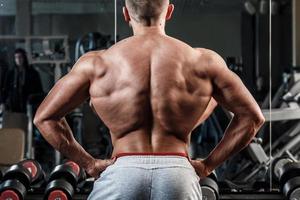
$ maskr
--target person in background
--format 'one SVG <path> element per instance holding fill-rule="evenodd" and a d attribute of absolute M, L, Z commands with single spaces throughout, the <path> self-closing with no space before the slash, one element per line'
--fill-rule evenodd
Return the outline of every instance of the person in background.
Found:
<path fill-rule="evenodd" d="M 45 92 L 43 92 L 41 80 L 38 72 L 34 69 L 32 65 L 29 65 L 25 49 L 19 48 L 14 51 L 14 64 L 13 69 L 9 70 L 5 78 L 3 88 L 2 90 L 3 100 L 6 108 L 5 109 L 12 112 L 26 112 L 26 104 L 28 99 L 30 95 L 37 94 L 41 94 Z"/>

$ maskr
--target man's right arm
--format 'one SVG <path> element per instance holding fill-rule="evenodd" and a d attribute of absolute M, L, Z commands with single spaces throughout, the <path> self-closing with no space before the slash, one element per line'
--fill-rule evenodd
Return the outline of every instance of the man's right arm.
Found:
<path fill-rule="evenodd" d="M 222 106 L 226 109 L 232 112 L 234 116 L 231 121 L 226 130 L 223 137 L 219 143 L 208 156 L 207 158 L 202 161 L 205 167 L 206 174 L 204 176 L 208 175 L 216 168 L 229 158 L 243 149 L 250 143 L 264 122 L 264 118 L 259 107 L 254 99 L 243 83 L 237 75 L 229 70 L 224 61 L 219 55 L 209 50 L 208 55 L 207 74 L 210 77 L 213 85 L 213 98 Z"/>

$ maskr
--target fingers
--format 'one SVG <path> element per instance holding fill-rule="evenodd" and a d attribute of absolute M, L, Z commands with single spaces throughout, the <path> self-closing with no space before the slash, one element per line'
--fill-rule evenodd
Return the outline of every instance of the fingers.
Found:
<path fill-rule="evenodd" d="M 109 166 L 113 164 L 116 160 L 116 158 L 111 158 L 113 159 L 101 160 L 96 160 L 94 165 L 93 169 L 90 170 L 88 174 L 96 179 L 98 179 L 101 173 Z"/>
<path fill-rule="evenodd" d="M 197 161 L 195 160 L 190 160 L 190 162 L 192 165 L 196 165 Z"/>
<path fill-rule="evenodd" d="M 196 166 L 203 165 L 202 160 L 190 160 L 190 163 L 195 167 Z"/>
<path fill-rule="evenodd" d="M 108 164 L 108 166 L 114 164 L 115 160 L 116 162 L 116 157 L 113 158 L 108 160 L 106 160 Z"/>
<path fill-rule="evenodd" d="M 206 173 L 205 167 L 202 160 L 190 160 L 191 165 L 193 166 L 197 174 L 200 178 L 204 178 L 205 177 L 209 174 Z"/>
<path fill-rule="evenodd" d="M 114 164 L 114 163 L 116 159 L 114 158 L 112 159 L 102 160 L 102 165 L 100 167 L 102 170 L 103 171 L 109 166 L 113 164 Z"/>

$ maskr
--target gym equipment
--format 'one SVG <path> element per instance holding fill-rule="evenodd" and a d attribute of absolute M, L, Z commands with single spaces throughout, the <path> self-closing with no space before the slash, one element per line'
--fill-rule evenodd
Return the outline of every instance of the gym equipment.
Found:
<path fill-rule="evenodd" d="M 72 131 L 75 138 L 78 143 L 82 145 L 83 144 L 82 140 L 83 130 L 83 123 L 82 118 L 83 120 L 83 115 L 82 108 L 76 108 L 69 115 L 72 121 Z"/>
<path fill-rule="evenodd" d="M 70 199 L 79 200 L 87 199 L 93 187 L 93 181 L 85 179 L 85 175 L 84 170 L 79 167 L 75 162 L 68 161 L 62 165 L 57 166 L 53 171 L 52 174 L 57 174 L 50 178 L 47 187 L 48 189 L 52 177 L 59 181 L 54 184 L 59 187 L 50 191 L 45 190 L 52 196 L 45 196 L 44 194 L 46 184 L 35 187 L 30 186 L 30 191 L 24 198 L 24 200 L 32 200 L 49 199 L 56 200 L 54 199 L 66 200 Z M 252 184 L 247 183 L 237 185 L 237 187 L 230 187 L 227 189 L 224 182 L 217 182 L 216 174 L 213 172 L 211 175 L 204 179 L 200 180 L 203 195 L 203 199 L 212 200 L 239 200 L 243 199 L 256 200 L 281 200 L 285 198 L 279 190 L 269 191 L 261 188 L 266 188 L 269 186 L 258 186 L 254 188 Z M 289 195 L 289 200 L 299 200 L 299 186 L 293 187 L 298 183 L 299 179 L 294 179 L 294 177 L 286 182 L 285 187 Z M 0 195 L 0 200 L 17 200 L 21 199 L 15 191 L 12 190 Z M 289 162 L 294 164 L 293 159 L 286 159 L 289 157 L 284 157 L 285 160 L 276 159 L 277 164 L 273 161 L 274 165 L 277 166 L 277 174 L 280 174 L 285 171 L 278 166 Z M 28 169 L 27 171 L 27 175 L 17 176 L 24 182 L 26 182 L 27 176 L 31 176 Z M 71 199 L 64 190 L 73 190 L 73 195 Z M 18 168 L 24 168 L 24 166 L 32 166 L 34 163 L 28 164 L 29 163 L 22 165 L 18 164 Z M 62 168 L 66 171 L 57 172 L 53 172 L 61 166 L 65 166 Z M 29 167 L 31 171 L 35 171 L 35 167 Z M 18 187 L 21 182 L 19 181 L 15 183 Z M 22 192 L 26 193 L 26 187 Z M 33 175 L 31 180 L 35 179 Z M 67 188 L 58 188 L 67 186 Z M 67 180 L 71 181 L 66 184 Z M 76 185 L 74 189 L 74 185 Z"/>
<path fill-rule="evenodd" d="M 280 190 L 288 200 L 299 200 L 300 198 L 300 162 L 295 162 L 293 159 L 286 156 L 282 156 L 284 157 L 278 158 L 273 160 L 273 167 L 272 172 L 274 176 L 279 183 Z"/>
<path fill-rule="evenodd" d="M 283 194 L 290 200 L 299 200 L 300 198 L 300 178 L 299 176 L 297 177 L 292 178 L 286 182 L 283 188 Z"/>
<path fill-rule="evenodd" d="M 23 166 L 24 167 L 28 170 L 30 171 L 32 178 L 32 182 L 30 183 L 35 184 L 45 180 L 45 174 L 41 166 L 36 160 L 31 159 L 27 159 L 20 162 L 19 161 L 19 165 Z"/>
<path fill-rule="evenodd" d="M 284 102 L 288 103 L 291 102 L 297 102 L 299 98 L 300 86 L 300 81 L 296 81 L 298 82 L 295 82 L 288 92 L 284 94 L 285 95 L 281 98 L 285 101 Z"/>
<path fill-rule="evenodd" d="M 299 104 L 300 90 L 300 81 L 296 82 L 288 81 L 286 80 L 279 89 L 272 100 L 272 122 L 275 122 L 278 128 L 273 129 L 273 135 L 274 141 L 272 141 L 272 149 L 273 155 L 271 159 L 264 153 L 269 151 L 269 143 L 265 143 L 263 148 L 262 143 L 258 144 L 252 143 L 245 149 L 250 156 L 250 160 L 246 161 L 243 156 L 239 162 L 241 167 L 237 171 L 235 175 L 229 180 L 240 181 L 246 181 L 257 180 L 261 179 L 268 170 L 275 171 L 272 169 L 268 169 L 270 162 L 274 159 L 280 158 L 287 152 L 288 152 L 295 157 L 299 157 L 300 151 L 300 124 L 298 123 L 300 118 L 300 108 Z M 266 121 L 270 121 L 270 111 L 267 109 L 263 109 L 262 112 L 265 117 Z M 259 133 L 263 133 L 265 127 L 263 127 Z M 286 130 L 283 132 L 279 130 Z M 275 179 L 277 179 L 275 175 Z"/>
<path fill-rule="evenodd" d="M 33 160 L 25 160 L 23 161 L 22 161 L 17 164 L 13 165 L 8 169 L 4 175 L 2 184 L 0 186 L 0 194 L 1 200 L 23 200 L 31 186 L 32 185 L 41 181 L 44 179 L 44 174 L 42 169 L 39 163 Z"/>
<path fill-rule="evenodd" d="M 279 182 L 280 174 L 282 172 L 280 172 L 285 164 L 292 162 L 293 162 L 293 160 L 287 157 L 277 157 L 279 158 L 275 158 L 272 162 L 272 166 L 271 164 L 272 169 L 271 170 L 273 171 L 271 171 L 275 181 Z"/>
<path fill-rule="evenodd" d="M 247 152 L 251 158 L 253 162 L 261 164 L 267 163 L 269 159 L 269 158 L 266 154 L 262 146 L 262 139 L 260 138 L 254 138 L 253 140 L 246 149 Z"/>
<path fill-rule="evenodd" d="M 272 109 L 272 122 L 275 121 L 292 120 L 300 119 L 300 113 L 299 115 L 300 109 L 300 108 L 288 108 L 282 109 L 284 108 L 279 108 L 277 109 Z M 262 112 L 266 120 L 266 122 L 270 121 L 270 111 L 265 109 L 261 111 Z"/>
<path fill-rule="evenodd" d="M 270 163 L 270 159 L 265 152 L 265 151 L 262 146 L 262 142 L 263 143 L 261 138 L 254 138 L 250 144 L 248 146 L 242 153 L 241 160 L 234 160 L 234 159 L 230 161 L 229 166 L 235 166 L 238 164 L 240 166 L 236 172 L 228 178 L 227 176 L 227 179 L 234 182 L 248 182 L 256 181 L 256 179 L 260 177 L 264 177 L 267 172 L 269 163 Z"/>
<path fill-rule="evenodd" d="M 75 60 L 78 60 L 83 54 L 93 50 L 98 50 L 102 49 L 107 48 L 113 44 L 113 42 L 110 35 L 105 35 L 98 32 L 92 32 L 83 36 L 77 40 L 75 50 Z"/>
<path fill-rule="evenodd" d="M 51 200 L 59 199 L 64 200 L 70 200 L 72 199 L 76 189 L 79 182 L 85 179 L 85 174 L 83 170 L 79 167 L 79 165 L 74 162 L 70 161 L 69 161 L 64 164 L 56 166 L 50 175 L 49 182 L 47 186 L 45 191 L 45 195 L 44 199 Z"/>
<path fill-rule="evenodd" d="M 205 178 L 200 180 L 201 189 L 202 191 L 203 199 L 212 200 L 218 200 L 219 198 L 219 188 L 217 182 L 217 176 L 215 172 L 213 171 L 209 176 Z"/>
<path fill-rule="evenodd" d="M 299 195 L 300 189 L 300 163 L 298 162 L 289 162 L 287 163 L 278 169 L 279 175 L 280 188 L 283 193 L 287 198 L 291 200 L 295 200 L 300 199 L 300 196 L 297 196 L 298 193 Z"/>

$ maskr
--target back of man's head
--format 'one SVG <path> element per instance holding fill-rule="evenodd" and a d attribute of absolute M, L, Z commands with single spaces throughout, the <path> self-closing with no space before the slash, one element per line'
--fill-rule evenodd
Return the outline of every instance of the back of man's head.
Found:
<path fill-rule="evenodd" d="M 132 18 L 137 22 L 142 24 L 146 26 L 150 26 L 152 21 L 157 21 L 169 4 L 169 0 L 125 0 L 126 4 L 126 6 Z"/>

